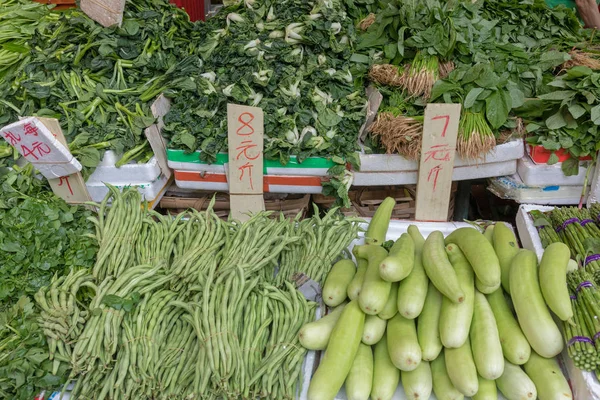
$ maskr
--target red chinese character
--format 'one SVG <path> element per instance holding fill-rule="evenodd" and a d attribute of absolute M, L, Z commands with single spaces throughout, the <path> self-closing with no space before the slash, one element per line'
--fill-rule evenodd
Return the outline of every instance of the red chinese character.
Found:
<path fill-rule="evenodd" d="M 253 191 L 254 189 L 253 185 L 252 172 L 252 168 L 255 166 L 249 162 L 247 162 L 247 163 L 237 168 L 240 170 L 240 175 L 239 180 L 242 181 L 244 174 L 245 170 L 248 170 L 249 177 L 250 183 L 250 187 Z"/>
<path fill-rule="evenodd" d="M 10 146 L 16 146 L 17 142 L 19 142 L 21 141 L 21 137 L 9 131 L 7 131 L 4 136 L 7 141 L 12 145 Z"/>
<path fill-rule="evenodd" d="M 68 189 L 71 195 L 73 195 L 74 194 L 69 181 L 69 177 L 67 176 L 65 177 L 60 177 L 59 183 L 58 185 L 59 187 L 63 185 L 63 183 L 66 183 Z"/>
<path fill-rule="evenodd" d="M 235 149 L 237 150 L 241 150 L 237 155 L 236 160 L 239 160 L 240 156 L 243 154 L 245 158 L 251 160 L 256 160 L 260 155 L 260 151 L 256 156 L 252 157 L 248 155 L 248 150 L 255 147 L 259 147 L 250 140 L 245 140 L 240 143 L 242 144 Z"/>
<path fill-rule="evenodd" d="M 433 190 L 435 191 L 437 184 L 438 175 L 442 169 L 441 164 L 438 164 L 438 165 L 430 169 L 428 176 L 428 182 L 430 182 L 433 176 L 433 182 L 434 182 L 433 186 Z"/>
<path fill-rule="evenodd" d="M 21 145 L 21 152 L 25 158 L 32 156 L 35 160 L 39 160 L 39 157 L 43 157 L 51 152 L 51 148 L 46 144 L 42 142 L 36 142 L 38 141 L 32 143 L 32 149 L 27 148 L 25 145 Z M 36 156 L 36 150 L 38 154 Z"/>
<path fill-rule="evenodd" d="M 450 161 L 450 150 L 447 144 L 442 145 L 436 145 L 431 147 L 430 150 L 425 153 L 427 156 L 425 162 L 431 159 L 438 161 Z"/>
<path fill-rule="evenodd" d="M 32 123 L 28 123 L 24 125 L 24 134 L 27 135 L 33 135 L 37 137 L 38 135 L 38 130 L 36 126 L 31 124 Z"/>

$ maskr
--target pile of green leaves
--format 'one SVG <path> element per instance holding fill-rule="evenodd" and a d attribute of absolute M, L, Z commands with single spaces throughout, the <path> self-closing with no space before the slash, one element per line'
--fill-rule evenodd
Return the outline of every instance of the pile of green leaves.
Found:
<path fill-rule="evenodd" d="M 541 145 L 546 149 L 553 151 L 565 149 L 574 157 L 562 163 L 562 169 L 565 175 L 574 175 L 578 174 L 579 157 L 588 156 L 596 157 L 596 153 L 600 148 L 600 72 L 596 72 L 585 66 L 576 66 L 547 83 L 548 92 L 540 95 L 535 99 L 529 100 L 518 111 L 519 115 L 523 116 L 527 123 L 526 130 L 533 135 L 528 138 L 528 142 L 535 145 Z M 558 157 L 553 152 L 548 163 L 553 164 L 558 163 Z"/>
<path fill-rule="evenodd" d="M 171 111 L 165 118 L 166 125 L 164 132 L 170 139 L 170 147 L 190 151 L 201 150 L 201 159 L 212 162 L 217 153 L 227 151 L 226 103 L 234 103 L 260 107 L 264 110 L 265 157 L 286 163 L 291 155 L 299 156 L 300 161 L 311 156 L 334 156 L 345 157 L 357 150 L 357 134 L 365 118 L 365 104 L 363 81 L 366 66 L 351 61 L 355 36 L 354 24 L 341 0 L 306 1 L 302 0 L 252 0 L 228 7 L 199 27 L 204 38 L 197 50 L 204 63 L 204 73 L 196 83 L 197 89 L 184 92 L 175 98 Z"/>
<path fill-rule="evenodd" d="M 34 304 L 28 296 L 21 296 L 15 304 L 0 312 L 0 382 L 0 398 L 15 400 L 31 400 L 41 392 L 60 388 L 67 380 L 69 373 L 67 363 L 62 363 L 55 374 L 52 373 L 53 362 L 49 360 L 48 347 L 45 334 L 37 322 L 38 313 Z"/>
<path fill-rule="evenodd" d="M 36 20 L 22 18 L 18 24 L 10 22 L 11 15 L 22 15 L 30 4 L 29 0 L 11 0 L 0 5 L 0 42 L 4 48 L 20 55 L 17 63 L 11 63 L 0 83 L 0 126 L 16 121 L 19 116 L 35 115 L 59 119 L 72 152 L 89 171 L 97 165 L 104 150 L 111 149 L 125 155 L 121 164 L 133 159 L 147 160 L 152 154 L 142 131 L 155 121 L 150 109 L 151 102 L 162 92 L 172 96 L 178 89 L 195 87 L 190 75 L 198 70 L 201 64 L 197 57 L 190 57 L 194 47 L 194 26 L 185 12 L 169 4 L 167 0 L 135 0 L 127 2 L 122 27 L 103 28 L 78 9 L 71 9 L 60 13 L 48 12 L 45 5 L 34 10 L 41 16 Z M 0 52 L 0 71 L 5 63 Z M 2 42 L 3 36 L 9 39 Z"/>
<path fill-rule="evenodd" d="M 6 309 L 22 296 L 35 294 L 41 286 L 48 285 L 53 275 L 67 272 L 73 267 L 91 267 L 96 260 L 97 244 L 89 235 L 93 233 L 93 224 L 87 219 L 92 213 L 80 207 L 68 205 L 52 193 L 45 182 L 35 177 L 32 165 L 28 164 L 23 170 L 15 165 L 12 169 L 0 166 L 0 310 Z"/>

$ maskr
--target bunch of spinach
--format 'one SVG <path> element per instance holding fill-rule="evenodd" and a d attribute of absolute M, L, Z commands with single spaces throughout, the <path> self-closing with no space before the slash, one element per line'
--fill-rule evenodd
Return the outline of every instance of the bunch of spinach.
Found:
<path fill-rule="evenodd" d="M 143 129 L 155 122 L 150 109 L 151 103 L 158 94 L 174 95 L 178 90 L 195 87 L 191 75 L 199 70 L 202 62 L 196 57 L 191 56 L 197 36 L 187 14 L 164 0 L 136 0 L 127 2 L 122 27 L 102 28 L 77 8 L 59 13 L 46 12 L 39 21 L 24 21 L 18 29 L 12 25 L 12 34 L 25 31 L 25 40 L 15 37 L 3 45 L 12 50 L 21 48 L 24 52 L 17 63 L 11 65 L 0 83 L 0 126 L 15 121 L 21 115 L 35 115 L 59 119 L 72 152 L 90 172 L 98 163 L 104 150 L 111 149 L 125 155 L 120 165 L 132 159 L 147 160 L 152 154 L 143 134 Z M 26 0 L 10 0 L 14 7 L 28 7 Z M 0 20 L 6 15 L 4 3 L 0 8 Z"/>
<path fill-rule="evenodd" d="M 0 346 L 2 350 L 0 358 L 0 398 L 15 400 L 31 400 L 43 391 L 58 389 L 67 381 L 69 374 L 68 363 L 61 363 L 56 373 L 52 372 L 54 362 L 49 360 L 48 347 L 45 335 L 42 328 L 37 321 L 39 314 L 34 304 L 28 296 L 22 296 L 14 304 L 0 312 Z"/>
<path fill-rule="evenodd" d="M 55 273 L 67 272 L 73 267 L 91 267 L 95 261 L 98 244 L 89 235 L 93 233 L 93 225 L 87 218 L 92 215 L 89 211 L 77 206 L 70 206 L 53 194 L 45 182 L 35 177 L 32 165 L 28 164 L 23 170 L 15 165 L 11 168 L 0 166 L 0 310 L 7 308 L 23 295 L 31 295 L 37 292 L 39 288 L 48 284 Z"/>
<path fill-rule="evenodd" d="M 556 151 L 562 148 L 567 150 L 573 157 L 562 163 L 562 169 L 565 175 L 577 175 L 579 166 L 578 157 L 589 156 L 596 157 L 596 153 L 600 148 L 600 72 L 596 72 L 585 66 L 578 66 L 569 69 L 563 74 L 553 79 L 547 83 L 548 92 L 540 95 L 535 99 L 528 100 L 517 112 L 527 121 L 526 129 L 531 135 L 527 140 L 530 144 L 541 145 L 547 150 Z M 558 157 L 553 152 L 548 163 L 553 164 L 558 162 Z"/>

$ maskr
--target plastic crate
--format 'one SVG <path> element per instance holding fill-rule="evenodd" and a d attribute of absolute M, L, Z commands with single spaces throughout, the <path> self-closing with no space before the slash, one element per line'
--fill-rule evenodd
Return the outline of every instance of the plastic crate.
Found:
<path fill-rule="evenodd" d="M 170 0 L 170 2 L 178 7 L 183 9 L 187 12 L 189 16 L 191 21 L 205 20 L 206 13 L 205 4 L 205 0 Z"/>
<path fill-rule="evenodd" d="M 558 157 L 558 162 L 563 162 L 572 157 L 565 149 L 560 149 L 554 152 L 547 150 L 541 145 L 529 145 L 528 147 L 530 156 L 534 163 L 539 164 L 546 164 L 548 161 L 552 153 L 555 153 Z M 587 156 L 583 157 L 579 157 L 581 161 L 587 161 L 592 159 L 591 156 Z"/>

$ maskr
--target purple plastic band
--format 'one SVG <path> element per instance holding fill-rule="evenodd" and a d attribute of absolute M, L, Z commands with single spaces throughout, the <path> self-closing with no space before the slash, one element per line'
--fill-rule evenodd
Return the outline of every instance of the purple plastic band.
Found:
<path fill-rule="evenodd" d="M 585 281 L 581 283 L 577 286 L 577 291 L 579 291 L 583 288 L 585 288 L 594 287 L 593 283 L 588 281 Z"/>
<path fill-rule="evenodd" d="M 600 338 L 600 332 L 598 332 L 594 335 L 593 339 L 594 343 L 598 338 L 599 336 Z"/>
<path fill-rule="evenodd" d="M 577 300 L 577 296 L 575 295 L 570 295 L 570 299 L 573 300 Z"/>
<path fill-rule="evenodd" d="M 559 226 L 555 228 L 555 232 L 560 233 L 562 230 L 563 228 L 560 224 Z"/>
<path fill-rule="evenodd" d="M 584 226 L 588 224 L 588 223 L 592 223 L 595 222 L 591 219 L 585 219 L 580 222 L 581 227 L 582 226 Z"/>
<path fill-rule="evenodd" d="M 579 222 L 579 219 L 577 218 L 570 218 L 563 222 L 562 227 L 562 229 L 566 229 L 567 226 L 573 223 Z"/>
<path fill-rule="evenodd" d="M 593 341 L 589 338 L 581 336 L 575 336 L 569 340 L 567 344 L 567 346 L 570 346 L 577 342 L 582 342 L 589 343 L 593 344 Z"/>
<path fill-rule="evenodd" d="M 586 265 L 591 262 L 595 261 L 600 260 L 600 254 L 594 254 L 587 257 L 586 256 L 585 262 L 584 264 Z"/>

